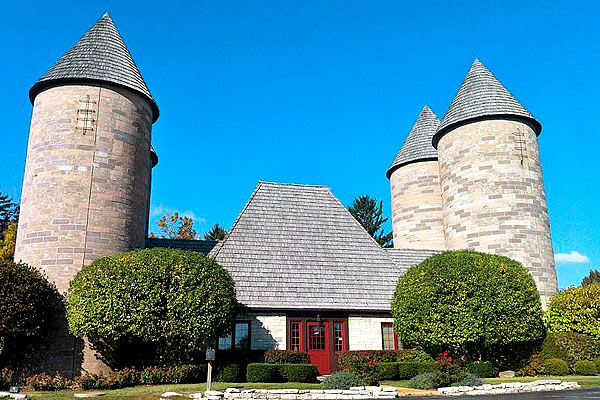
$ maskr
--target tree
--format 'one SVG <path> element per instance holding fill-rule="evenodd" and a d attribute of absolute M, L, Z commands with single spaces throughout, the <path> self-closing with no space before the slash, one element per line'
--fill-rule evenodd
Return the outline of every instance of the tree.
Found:
<path fill-rule="evenodd" d="M 234 282 L 227 270 L 211 259 L 198 252 L 158 248 L 133 251 L 97 259 L 80 270 L 71 282 L 68 293 L 67 317 L 70 331 L 77 337 L 87 337 L 108 365 L 116 369 L 131 366 L 142 367 L 198 361 L 199 353 L 208 341 L 230 330 L 236 304 Z"/>
<path fill-rule="evenodd" d="M 0 259 L 8 260 L 12 260 L 14 256 L 15 248 L 16 244 L 17 228 L 17 222 L 11 222 L 6 230 L 2 233 L 2 237 L 0 237 Z"/>
<path fill-rule="evenodd" d="M 157 223 L 160 232 L 157 234 L 151 234 L 150 237 L 155 237 L 184 240 L 192 240 L 197 238 L 197 234 L 193 226 L 194 223 L 191 217 L 181 216 L 176 212 L 172 215 L 168 213 L 163 216 Z"/>
<path fill-rule="evenodd" d="M 221 227 L 217 222 L 204 236 L 204 240 L 213 240 L 217 241 L 224 240 L 226 236 L 227 232 L 226 230 Z"/>
<path fill-rule="evenodd" d="M 381 201 L 377 205 L 377 200 L 367 195 L 363 195 L 354 199 L 352 206 L 348 206 L 348 210 L 355 218 L 374 239 L 381 247 L 391 247 L 393 236 L 392 232 L 386 234 L 382 225 L 389 220 L 387 218 L 383 218 L 383 202 Z"/>
<path fill-rule="evenodd" d="M 572 332 L 588 335 L 600 341 L 600 309 L 599 305 L 600 293 L 600 284 L 593 283 L 588 285 L 578 287 L 574 287 L 560 292 L 554 295 L 549 303 L 546 320 L 549 331 L 553 333 Z"/>
<path fill-rule="evenodd" d="M 588 276 L 584 277 L 582 281 L 582 286 L 590 285 L 596 283 L 596 284 L 600 284 L 600 271 L 598 270 L 591 270 Z"/>
<path fill-rule="evenodd" d="M 407 346 L 421 347 L 432 354 L 449 349 L 465 360 L 485 359 L 506 365 L 507 359 L 541 341 L 546 335 L 540 298 L 533 278 L 521 264 L 506 257 L 468 251 L 448 251 L 429 258 L 411 269 L 399 280 L 392 304 L 392 313 L 399 338 Z"/>
<path fill-rule="evenodd" d="M 14 203 L 12 199 L 7 195 L 3 195 L 0 191 L 0 234 L 7 230 L 11 222 L 16 222 L 18 218 L 19 211 L 19 207 L 17 203 Z"/>

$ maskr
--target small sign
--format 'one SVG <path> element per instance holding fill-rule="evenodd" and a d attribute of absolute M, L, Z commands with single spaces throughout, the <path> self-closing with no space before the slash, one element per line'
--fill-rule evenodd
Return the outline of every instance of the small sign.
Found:
<path fill-rule="evenodd" d="M 20 387 L 18 386 L 11 386 L 9 389 L 9 393 L 15 394 L 20 392 Z"/>
<path fill-rule="evenodd" d="M 210 348 L 206 350 L 206 360 L 209 361 L 214 361 L 215 359 L 215 350 Z"/>

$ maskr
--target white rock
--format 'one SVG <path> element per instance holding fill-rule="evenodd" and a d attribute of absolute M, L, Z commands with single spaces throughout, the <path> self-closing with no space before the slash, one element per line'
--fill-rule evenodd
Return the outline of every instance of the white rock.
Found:
<path fill-rule="evenodd" d="M 211 391 L 205 391 L 205 395 L 208 396 L 218 396 L 222 397 L 224 394 L 223 392 L 210 390 Z"/>
<path fill-rule="evenodd" d="M 350 387 L 349 390 L 363 390 L 366 388 L 363 386 L 360 386 L 356 387 Z"/>
<path fill-rule="evenodd" d="M 203 394 L 201 393 L 193 393 L 189 395 L 190 398 L 195 399 L 201 399 L 203 398 Z"/>
<path fill-rule="evenodd" d="M 11 393 L 10 395 L 10 399 L 20 400 L 24 399 L 28 399 L 28 396 L 25 394 L 21 394 Z"/>
<path fill-rule="evenodd" d="M 382 391 L 382 388 L 379 386 L 365 386 L 365 390 L 368 390 L 373 392 Z"/>
<path fill-rule="evenodd" d="M 227 388 L 225 391 L 225 393 L 240 393 L 241 391 L 240 389 L 236 388 Z"/>
<path fill-rule="evenodd" d="M 167 399 L 171 397 L 183 396 L 183 394 L 175 392 L 166 392 L 161 395 L 161 398 L 163 398 Z"/>
<path fill-rule="evenodd" d="M 443 387 L 437 389 L 439 393 L 450 394 L 459 392 L 458 387 Z"/>
<path fill-rule="evenodd" d="M 387 392 L 396 392 L 396 387 L 392 386 L 382 386 L 381 385 L 382 391 Z"/>
<path fill-rule="evenodd" d="M 105 395 L 105 393 L 101 392 L 87 392 L 85 393 L 75 393 L 74 396 L 76 398 L 89 398 L 100 397 Z"/>

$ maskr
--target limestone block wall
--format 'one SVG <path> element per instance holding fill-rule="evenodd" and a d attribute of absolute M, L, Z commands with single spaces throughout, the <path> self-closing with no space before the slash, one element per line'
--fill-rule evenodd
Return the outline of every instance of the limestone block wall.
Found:
<path fill-rule="evenodd" d="M 535 279 L 544 305 L 557 290 L 557 284 L 549 222 L 537 138 L 531 127 L 522 122 L 507 120 L 485 120 L 461 126 L 449 132 L 439 140 L 438 146 L 444 229 L 447 249 L 469 249 L 508 256 L 522 263 Z"/>
<path fill-rule="evenodd" d="M 393 239 L 395 248 L 426 249 L 442 250 L 446 249 L 442 217 L 442 203 L 440 185 L 438 161 L 422 161 L 403 166 L 395 170 L 390 177 L 392 200 Z"/>
<path fill-rule="evenodd" d="M 15 259 L 41 268 L 63 293 L 67 290 L 69 281 L 82 266 L 101 256 L 143 247 L 146 230 L 150 189 L 151 158 L 150 151 L 152 116 L 147 100 L 134 93 L 120 88 L 77 85 L 70 85 L 51 88 L 39 93 L 35 99 L 31 123 L 23 188 Z"/>
<path fill-rule="evenodd" d="M 382 350 L 383 345 L 381 324 L 384 322 L 388 322 L 393 323 L 393 319 L 390 317 L 374 316 L 357 314 L 355 315 L 349 315 L 348 322 L 349 350 Z"/>
<path fill-rule="evenodd" d="M 235 321 L 248 321 L 252 324 L 250 325 L 251 335 L 251 350 L 262 350 L 273 349 L 286 350 L 286 329 L 287 329 L 285 313 L 276 313 L 262 312 L 260 313 L 241 313 L 235 316 Z"/>

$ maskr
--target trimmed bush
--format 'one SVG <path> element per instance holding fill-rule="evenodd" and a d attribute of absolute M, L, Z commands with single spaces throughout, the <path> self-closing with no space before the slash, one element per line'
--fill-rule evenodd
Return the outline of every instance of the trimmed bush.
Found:
<path fill-rule="evenodd" d="M 171 368 L 164 368 L 148 367 L 142 371 L 138 371 L 128 368 L 110 373 L 107 375 L 102 374 L 86 373 L 77 378 L 75 382 L 78 387 L 83 390 L 102 389 L 115 389 L 136 386 L 141 384 L 148 385 L 197 383 L 206 381 L 207 364 L 201 364 L 199 365 L 187 365 Z"/>
<path fill-rule="evenodd" d="M 361 386 L 365 384 L 357 376 L 349 371 L 340 371 L 329 376 L 325 378 L 324 382 L 322 384 L 323 389 L 328 390 L 347 390 L 351 387 Z"/>
<path fill-rule="evenodd" d="M 67 312 L 70 330 L 77 337 L 87 336 L 108 364 L 115 369 L 131 366 L 141 368 L 151 365 L 163 365 L 181 360 L 191 360 L 193 354 L 201 351 L 205 341 L 230 330 L 236 302 L 234 284 L 229 273 L 212 259 L 198 252 L 169 249 L 154 248 L 134 251 L 97 259 L 81 269 L 70 283 Z"/>
<path fill-rule="evenodd" d="M 398 367 L 399 363 L 395 362 L 396 363 L 386 362 L 385 363 L 381 363 L 381 371 L 379 376 L 379 380 L 393 380 L 398 379 Z"/>
<path fill-rule="evenodd" d="M 552 298 L 549 304 L 547 314 L 547 320 L 548 330 L 553 333 L 558 333 L 575 332 L 588 335 L 600 341 L 600 307 L 598 307 L 598 300 L 600 297 L 600 284 L 594 283 L 587 285 L 568 289 L 555 294 Z"/>
<path fill-rule="evenodd" d="M 471 374 L 477 375 L 478 377 L 485 378 L 490 378 L 494 376 L 492 365 L 489 361 L 475 361 L 469 363 L 465 365 L 465 369 Z M 468 386 L 473 386 L 471 385 L 465 385 Z"/>
<path fill-rule="evenodd" d="M 282 378 L 279 372 L 277 364 L 257 363 L 252 363 L 247 366 L 246 377 L 247 382 L 280 382 Z"/>
<path fill-rule="evenodd" d="M 596 375 L 598 372 L 596 365 L 593 361 L 589 361 L 583 360 L 575 363 L 573 368 L 573 372 L 577 375 L 582 375 L 587 376 Z"/>
<path fill-rule="evenodd" d="M 434 361 L 434 359 L 431 355 L 426 352 L 422 350 L 414 349 L 408 349 L 404 350 L 397 351 L 397 361 L 402 362 L 425 362 Z"/>
<path fill-rule="evenodd" d="M 433 358 L 423 350 L 411 349 L 407 349 L 405 350 L 376 350 L 354 351 L 347 351 L 339 353 L 339 364 L 341 369 L 346 369 L 354 363 L 373 363 L 415 361 L 433 361 Z"/>
<path fill-rule="evenodd" d="M 469 251 L 447 251 L 429 258 L 410 270 L 399 280 L 392 304 L 392 312 L 399 338 L 409 347 L 421 347 L 429 353 L 436 353 L 449 349 L 459 357 L 469 359 L 488 359 L 493 355 L 513 355 L 513 346 L 540 341 L 546 335 L 540 298 L 533 278 L 521 264 L 506 257 Z"/>
<path fill-rule="evenodd" d="M 264 355 L 264 359 L 265 363 L 286 364 L 310 364 L 310 359 L 307 353 L 288 350 L 276 350 L 273 349 L 265 351 Z"/>
<path fill-rule="evenodd" d="M 439 370 L 439 365 L 432 361 L 425 362 L 398 362 L 398 375 L 399 379 L 410 379 L 420 374 L 427 372 L 435 372 Z"/>
<path fill-rule="evenodd" d="M 563 376 L 569 374 L 569 369 L 568 365 L 564 360 L 556 358 L 552 358 L 544 361 L 542 365 L 542 370 L 545 375 L 550 375 Z"/>
<path fill-rule="evenodd" d="M 600 342 L 592 337 L 582 334 L 574 332 L 567 332 L 565 333 L 556 333 L 548 334 L 542 345 L 542 349 L 540 355 L 543 360 L 554 358 L 559 358 L 565 360 L 571 369 L 577 361 L 590 360 L 600 356 Z"/>
<path fill-rule="evenodd" d="M 598 371 L 600 372 L 600 356 L 598 359 L 597 357 L 594 361 L 594 362 L 596 366 Z"/>
<path fill-rule="evenodd" d="M 242 369 L 240 364 L 231 363 L 229 364 L 222 365 L 217 368 L 217 371 L 215 381 L 222 382 L 238 382 L 243 379 L 241 373 Z"/>
<path fill-rule="evenodd" d="M 316 366 L 311 364 L 279 364 L 278 367 L 279 372 L 283 379 L 289 382 L 294 382 L 311 383 L 316 382 L 316 379 L 319 374 Z"/>

